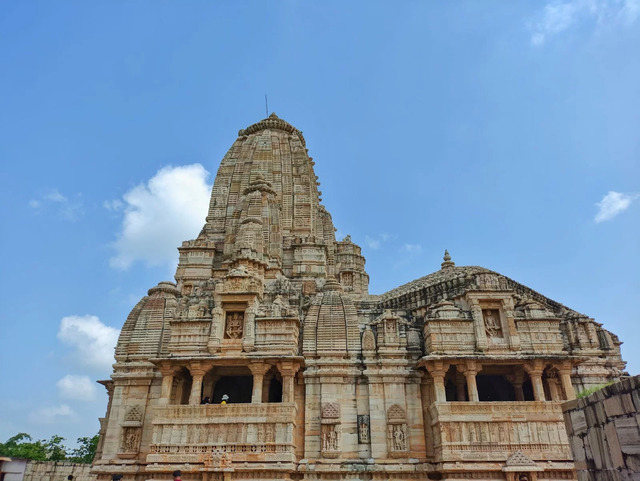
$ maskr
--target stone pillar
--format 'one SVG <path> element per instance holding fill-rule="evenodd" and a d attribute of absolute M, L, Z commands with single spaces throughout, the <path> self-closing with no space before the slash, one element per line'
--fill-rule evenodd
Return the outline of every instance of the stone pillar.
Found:
<path fill-rule="evenodd" d="M 291 362 L 281 361 L 277 366 L 282 377 L 283 383 L 283 395 L 282 402 L 286 403 L 290 403 L 294 401 L 294 377 L 299 367 L 298 365 Z"/>
<path fill-rule="evenodd" d="M 162 371 L 163 376 L 161 394 L 159 401 L 159 404 L 166 405 L 170 403 L 171 389 L 172 389 L 174 376 L 173 375 L 173 371 Z"/>
<path fill-rule="evenodd" d="M 571 381 L 571 368 L 564 368 L 559 370 L 560 380 L 567 400 L 572 400 L 576 398 L 575 391 Z"/>
<path fill-rule="evenodd" d="M 557 378 L 553 378 L 549 377 L 548 379 L 547 377 L 547 385 L 548 383 L 550 397 L 552 401 L 557 401 L 561 400 L 558 389 L 558 382 Z"/>
<path fill-rule="evenodd" d="M 512 378 L 509 379 L 512 384 L 514 388 L 515 394 L 515 401 L 524 401 L 523 383 L 524 381 L 524 370 L 522 367 L 518 367 L 514 373 Z"/>
<path fill-rule="evenodd" d="M 189 405 L 197 405 L 201 403 L 202 386 L 203 378 L 206 372 L 206 370 L 202 367 L 200 363 L 196 363 L 191 365 L 190 371 L 192 376 L 192 386 L 189 399 Z"/>
<path fill-rule="evenodd" d="M 542 379 L 542 374 L 543 370 L 542 365 L 540 361 L 535 361 L 525 367 L 531 379 L 534 395 L 534 401 L 546 401 Z"/>
<path fill-rule="evenodd" d="M 460 373 L 458 373 L 456 377 L 456 396 L 458 401 L 464 401 L 468 399 L 466 395 L 465 384 L 465 377 Z"/>
<path fill-rule="evenodd" d="M 433 380 L 434 388 L 434 394 L 435 402 L 446 402 L 446 391 L 444 382 L 444 378 L 449 365 L 439 361 L 434 362 L 429 362 L 426 367 L 431 376 Z"/>
<path fill-rule="evenodd" d="M 272 367 L 267 364 L 261 363 L 252 363 L 249 367 L 253 375 L 253 382 L 252 403 L 262 403 L 262 394 L 264 377 L 265 373 Z"/>
<path fill-rule="evenodd" d="M 468 361 L 465 367 L 465 374 L 467 385 L 468 397 L 469 401 L 474 402 L 478 402 L 479 398 L 476 381 L 477 369 L 476 363 L 472 361 Z"/>

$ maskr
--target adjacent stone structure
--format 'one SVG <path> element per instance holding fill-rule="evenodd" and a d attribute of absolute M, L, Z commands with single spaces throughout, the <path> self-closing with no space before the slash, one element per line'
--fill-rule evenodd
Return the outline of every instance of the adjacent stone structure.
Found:
<path fill-rule="evenodd" d="M 575 479 L 560 405 L 575 396 L 573 391 L 618 378 L 624 367 L 617 338 L 591 319 L 485 267 L 457 267 L 446 252 L 440 270 L 378 296 L 368 294 L 368 278 L 361 250 L 349 237 L 337 241 L 331 217 L 321 202 L 319 184 L 301 132 L 274 115 L 243 130 L 221 162 L 212 191 L 207 220 L 197 239 L 182 243 L 175 282 L 160 282 L 136 305 L 125 322 L 117 347 L 114 374 L 104 384 L 109 394 L 108 414 L 101 421 L 101 439 L 93 470 L 101 481 L 120 471 L 127 480 L 167 480 L 174 469 L 181 469 L 185 481 L 290 479 L 323 480 L 509 479 L 518 481 Z"/>
<path fill-rule="evenodd" d="M 584 398 L 565 403 L 562 407 L 579 481 L 640 481 L 640 376 L 635 376 L 605 387 Z"/>

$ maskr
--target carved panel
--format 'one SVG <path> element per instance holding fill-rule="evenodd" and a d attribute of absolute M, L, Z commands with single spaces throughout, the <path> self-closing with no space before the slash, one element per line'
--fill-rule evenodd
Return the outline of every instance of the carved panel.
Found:
<path fill-rule="evenodd" d="M 327 419 L 340 418 L 340 405 L 337 403 L 324 403 L 322 410 L 322 418 Z"/>
<path fill-rule="evenodd" d="M 122 435 L 120 453 L 137 453 L 140 442 L 141 436 L 141 427 L 124 427 L 122 431 Z"/>
<path fill-rule="evenodd" d="M 500 311 L 497 309 L 482 309 L 483 319 L 486 333 L 489 338 L 504 338 L 500 317 Z"/>
<path fill-rule="evenodd" d="M 326 457 L 338 457 L 340 453 L 339 451 L 340 441 L 340 426 L 336 424 L 323 424 L 321 431 L 322 454 Z"/>
<path fill-rule="evenodd" d="M 373 333 L 370 329 L 366 329 L 363 333 L 362 340 L 362 350 L 365 351 L 371 351 L 375 350 L 375 339 Z"/>
<path fill-rule="evenodd" d="M 126 422 L 141 422 L 142 418 L 142 410 L 140 406 L 130 406 L 126 412 L 124 420 Z"/>
<path fill-rule="evenodd" d="M 389 442 L 391 458 L 406 454 L 408 450 L 407 429 L 407 425 L 403 423 L 401 424 L 389 424 L 387 427 L 387 435 Z"/>
<path fill-rule="evenodd" d="M 368 444 L 370 441 L 370 419 L 369 415 L 357 415 L 358 427 L 358 442 L 362 444 Z"/>
<path fill-rule="evenodd" d="M 406 414 L 404 409 L 397 404 L 393 404 L 388 410 L 387 415 L 387 419 L 389 423 L 396 421 L 404 422 L 406 419 Z"/>
<path fill-rule="evenodd" d="M 243 334 L 244 320 L 244 312 L 231 311 L 226 313 L 225 338 L 232 339 L 237 339 L 241 338 Z"/>

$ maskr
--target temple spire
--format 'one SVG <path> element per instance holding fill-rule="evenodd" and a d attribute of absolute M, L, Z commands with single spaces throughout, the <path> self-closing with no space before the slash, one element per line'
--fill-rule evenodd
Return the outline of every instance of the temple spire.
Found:
<path fill-rule="evenodd" d="M 451 261 L 451 257 L 448 251 L 449 250 L 445 250 L 443 260 L 445 261 L 441 263 L 441 268 L 443 269 L 450 268 L 455 266 L 455 262 Z"/>

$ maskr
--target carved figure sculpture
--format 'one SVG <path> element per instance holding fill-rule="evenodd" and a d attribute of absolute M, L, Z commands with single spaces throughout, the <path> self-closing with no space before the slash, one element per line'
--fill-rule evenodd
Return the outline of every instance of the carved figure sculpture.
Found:
<path fill-rule="evenodd" d="M 244 314 L 240 312 L 231 312 L 227 313 L 225 334 L 231 339 L 238 339 L 242 337 L 243 332 Z"/>
<path fill-rule="evenodd" d="M 499 315 L 499 311 L 492 309 L 488 309 L 483 311 L 485 327 L 486 332 L 489 337 L 502 337 L 502 329 L 500 324 Z"/>
<path fill-rule="evenodd" d="M 359 443 L 366 444 L 370 442 L 369 435 L 369 415 L 358 415 L 358 429 Z"/>

